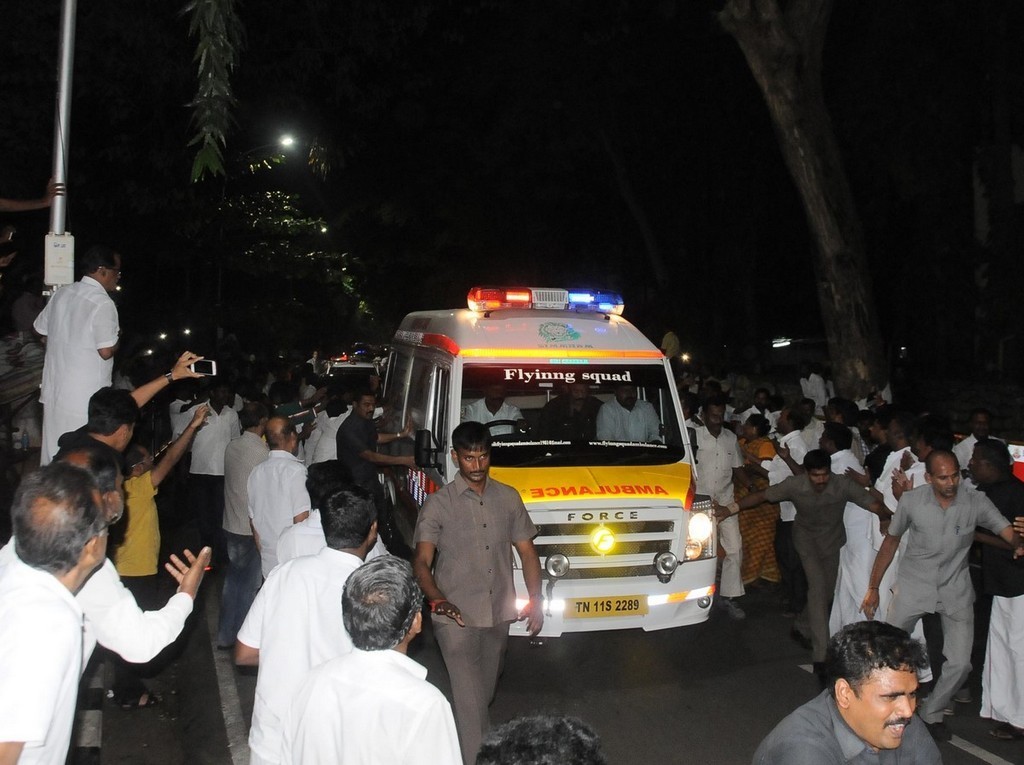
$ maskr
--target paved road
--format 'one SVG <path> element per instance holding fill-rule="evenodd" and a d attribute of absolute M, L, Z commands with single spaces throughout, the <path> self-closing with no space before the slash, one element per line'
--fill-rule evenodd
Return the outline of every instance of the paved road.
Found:
<path fill-rule="evenodd" d="M 781 616 L 772 593 L 747 595 L 748 620 L 733 623 L 716 612 L 705 625 L 652 633 L 636 631 L 565 636 L 535 648 L 524 640 L 513 640 L 493 711 L 494 721 L 541 710 L 575 714 L 593 724 L 602 737 L 610 762 L 625 764 L 639 762 L 748 764 L 757 744 L 782 716 L 814 695 L 819 686 L 808 670 L 809 654 L 788 639 L 789 621 Z M 165 696 L 162 707 L 125 712 L 107 702 L 102 709 L 102 740 L 99 749 L 83 750 L 81 762 L 175 765 L 186 762 L 231 765 L 248 762 L 244 741 L 252 705 L 254 677 L 239 674 L 226 653 L 212 650 L 207 615 L 215 615 L 220 582 L 215 576 L 204 587 L 205 595 L 176 658 L 152 683 Z M 1024 764 L 1024 743 L 995 741 L 986 734 L 991 723 L 978 717 L 979 680 L 977 670 L 972 676 L 976 702 L 961 706 L 950 722 L 956 738 L 941 747 L 946 765 Z M 432 638 L 426 634 L 414 647 L 414 657 L 429 669 L 428 679 L 448 693 L 447 678 Z"/>

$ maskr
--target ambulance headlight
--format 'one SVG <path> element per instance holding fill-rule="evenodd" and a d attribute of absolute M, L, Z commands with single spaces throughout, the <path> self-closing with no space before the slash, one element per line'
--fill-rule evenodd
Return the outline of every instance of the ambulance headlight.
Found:
<path fill-rule="evenodd" d="M 570 562 L 567 556 L 561 553 L 557 553 L 547 557 L 545 565 L 545 569 L 550 577 L 557 579 L 565 576 L 570 571 Z"/>
<path fill-rule="evenodd" d="M 679 564 L 678 557 L 673 553 L 669 551 L 664 551 L 656 555 L 654 561 L 655 570 L 659 579 L 662 583 L 667 583 L 671 578 Z"/>
<path fill-rule="evenodd" d="M 707 542 L 711 537 L 713 525 L 709 515 L 702 512 L 692 513 L 688 524 L 688 537 L 692 540 L 702 544 Z"/>

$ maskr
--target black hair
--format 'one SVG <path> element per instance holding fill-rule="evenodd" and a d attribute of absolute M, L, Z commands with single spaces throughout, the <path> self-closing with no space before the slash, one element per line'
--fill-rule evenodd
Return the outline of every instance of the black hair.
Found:
<path fill-rule="evenodd" d="M 462 423 L 455 428 L 452 434 L 452 446 L 457 451 L 462 451 L 480 448 L 485 451 L 489 451 L 492 444 L 492 439 L 490 431 L 485 424 L 473 421 L 468 421 Z"/>
<path fill-rule="evenodd" d="M 948 420 L 944 417 L 934 414 L 925 414 L 915 420 L 911 437 L 911 443 L 921 440 L 930 448 L 951 451 L 954 444 L 955 437 Z"/>
<path fill-rule="evenodd" d="M 993 416 L 991 411 L 984 407 L 976 407 L 970 411 L 968 418 L 968 422 L 972 419 L 977 415 L 985 415 L 991 420 Z"/>
<path fill-rule="evenodd" d="M 747 417 L 746 424 L 753 426 L 756 430 L 759 437 L 767 436 L 770 430 L 770 424 L 768 420 L 765 416 L 758 414 L 753 414 Z"/>
<path fill-rule="evenodd" d="M 336 550 L 357 548 L 365 541 L 377 516 L 376 508 L 371 493 L 358 486 L 352 486 L 335 490 L 324 498 L 319 507 L 325 539 L 328 547 Z"/>
<path fill-rule="evenodd" d="M 831 457 L 828 453 L 821 449 L 815 449 L 807 452 L 803 461 L 803 467 L 808 472 L 815 470 L 831 470 Z"/>
<path fill-rule="evenodd" d="M 111 387 L 107 387 L 97 390 L 90 398 L 88 404 L 88 420 L 86 428 L 88 432 L 106 436 L 112 435 L 117 429 L 124 425 L 134 426 L 138 418 L 139 412 L 138 404 L 128 391 Z"/>
<path fill-rule="evenodd" d="M 811 416 L 803 407 L 794 405 L 788 408 L 789 416 L 789 421 L 795 431 L 802 431 L 811 422 Z"/>
<path fill-rule="evenodd" d="M 838 414 L 843 424 L 849 427 L 856 426 L 858 419 L 859 410 L 854 402 L 848 399 L 840 397 L 833 397 L 828 402 L 829 407 Z"/>
<path fill-rule="evenodd" d="M 353 479 L 350 469 L 343 463 L 335 459 L 312 464 L 308 467 L 305 485 L 311 501 L 311 506 L 316 509 L 320 509 L 327 496 L 340 489 L 350 487 L 353 483 Z"/>
<path fill-rule="evenodd" d="M 850 449 L 852 445 L 852 433 L 847 425 L 837 422 L 827 422 L 824 426 L 823 433 L 824 437 L 833 442 L 837 451 Z"/>
<path fill-rule="evenodd" d="M 238 415 L 240 424 L 242 430 L 248 430 L 259 425 L 260 421 L 269 417 L 268 408 L 261 403 L 256 401 L 251 401 L 244 404 Z"/>
<path fill-rule="evenodd" d="M 884 669 L 915 672 L 927 666 L 927 658 L 924 646 L 902 629 L 881 621 L 863 621 L 847 625 L 831 637 L 827 648 L 824 671 L 829 692 L 834 696 L 836 680 L 845 679 L 854 691 L 859 694 L 859 687 L 874 671 Z"/>
<path fill-rule="evenodd" d="M 705 405 L 705 408 L 713 406 L 723 408 L 723 410 L 727 408 L 729 398 L 725 394 L 720 394 L 709 397 Z"/>
<path fill-rule="evenodd" d="M 97 441 L 94 445 L 76 446 L 66 450 L 61 450 L 55 457 L 54 462 L 65 463 L 83 470 L 92 477 L 100 491 L 104 494 L 117 491 L 117 477 L 121 470 L 121 462 L 120 455 L 113 449 Z"/>
<path fill-rule="evenodd" d="M 137 442 L 133 442 L 127 448 L 124 454 L 124 472 L 126 476 L 130 475 L 135 466 L 141 462 L 145 456 L 144 447 Z"/>
<path fill-rule="evenodd" d="M 914 424 L 914 417 L 909 413 L 901 411 L 894 411 L 889 416 L 885 426 L 887 431 L 891 431 L 894 424 L 909 442 L 913 434 Z"/>
<path fill-rule="evenodd" d="M 82 274 L 89 275 L 94 273 L 101 268 L 117 268 L 117 253 L 110 247 L 103 245 L 94 245 L 85 251 L 79 262 Z"/>
<path fill-rule="evenodd" d="M 89 540 L 103 532 L 107 524 L 101 503 L 96 501 L 96 483 L 86 470 L 61 462 L 55 462 L 32 473 L 22 480 L 13 500 L 11 514 L 18 556 L 26 565 L 57 575 L 65 573 L 78 564 L 83 549 Z"/>
<path fill-rule="evenodd" d="M 391 555 L 384 555 L 373 559 L 358 567 L 347 579 L 342 594 L 343 623 L 356 648 L 367 651 L 389 650 L 400 644 L 412 628 L 416 615 L 421 611 L 423 595 L 414 577 L 410 563 Z"/>
<path fill-rule="evenodd" d="M 514 719 L 492 729 L 486 737 L 477 756 L 476 765 L 605 765 L 607 761 L 601 747 L 600 739 L 591 727 L 577 718 L 553 715 L 533 715 Z"/>
<path fill-rule="evenodd" d="M 985 462 L 993 467 L 1003 476 L 1009 476 L 1012 471 L 1012 459 L 1006 444 L 996 439 L 991 438 L 975 443 L 973 454 L 975 460 Z"/>

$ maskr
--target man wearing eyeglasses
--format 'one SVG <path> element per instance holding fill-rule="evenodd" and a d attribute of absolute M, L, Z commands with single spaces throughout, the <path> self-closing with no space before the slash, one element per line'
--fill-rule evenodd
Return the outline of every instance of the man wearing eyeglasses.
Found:
<path fill-rule="evenodd" d="M 118 347 L 120 331 L 117 308 L 108 293 L 115 290 L 121 275 L 121 256 L 109 247 L 95 246 L 85 252 L 81 260 L 83 275 L 78 282 L 57 290 L 32 326 L 43 338 L 46 345 L 40 400 L 44 407 L 41 464 L 48 464 L 58 449 L 57 440 L 63 433 L 75 430 L 87 422 L 89 397 L 96 391 L 111 384 L 113 359 Z"/>

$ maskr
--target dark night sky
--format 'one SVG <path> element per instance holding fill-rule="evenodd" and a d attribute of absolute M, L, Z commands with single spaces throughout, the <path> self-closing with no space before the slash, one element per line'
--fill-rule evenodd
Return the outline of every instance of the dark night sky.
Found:
<path fill-rule="evenodd" d="M 717 26 L 714 1 L 588 2 L 581 0 L 387 3 L 316 0 L 288 5 L 252 0 L 238 6 L 248 39 L 235 77 L 237 130 L 228 139 L 230 178 L 189 185 L 188 103 L 195 86 L 186 21 L 159 4 L 98 0 L 80 8 L 71 147 L 70 226 L 81 246 L 106 240 L 126 252 L 125 324 L 150 331 L 166 316 L 180 322 L 213 322 L 217 257 L 225 257 L 222 321 L 252 343 L 339 342 L 386 330 L 408 310 L 459 305 L 475 283 L 588 284 L 622 289 L 630 317 L 655 334 L 671 323 L 689 345 L 716 356 L 721 347 L 760 346 L 773 335 L 816 336 L 821 333 L 804 215 L 778 150 L 766 109 L 736 43 Z M 975 294 L 972 269 L 989 255 L 973 243 L 972 164 L 979 149 L 1022 138 L 1022 9 L 1010 0 L 976 3 L 839 0 L 825 46 L 825 93 L 865 230 L 885 342 L 897 345 L 938 331 L 935 345 L 970 349 L 973 306 L 999 296 Z M 0 89 L 8 106 L 0 116 L 0 195 L 37 195 L 49 172 L 57 5 L 16 0 L 0 16 L 5 29 L 19 29 L 0 55 Z M 244 250 L 278 251 L 281 237 L 217 221 L 220 197 L 276 188 L 299 194 L 298 212 L 327 221 L 326 260 L 290 261 L 273 274 L 241 257 Z M 283 129 L 330 146 L 336 161 L 326 179 L 315 178 L 294 159 L 250 179 L 242 178 L 240 152 L 272 141 Z M 618 161 L 670 272 L 670 293 L 658 295 L 643 239 L 614 170 Z M 14 220 L 28 234 L 46 227 L 45 214 Z M 377 319 L 357 326 L 361 297 Z M 331 282 L 344 262 L 350 293 Z"/>

